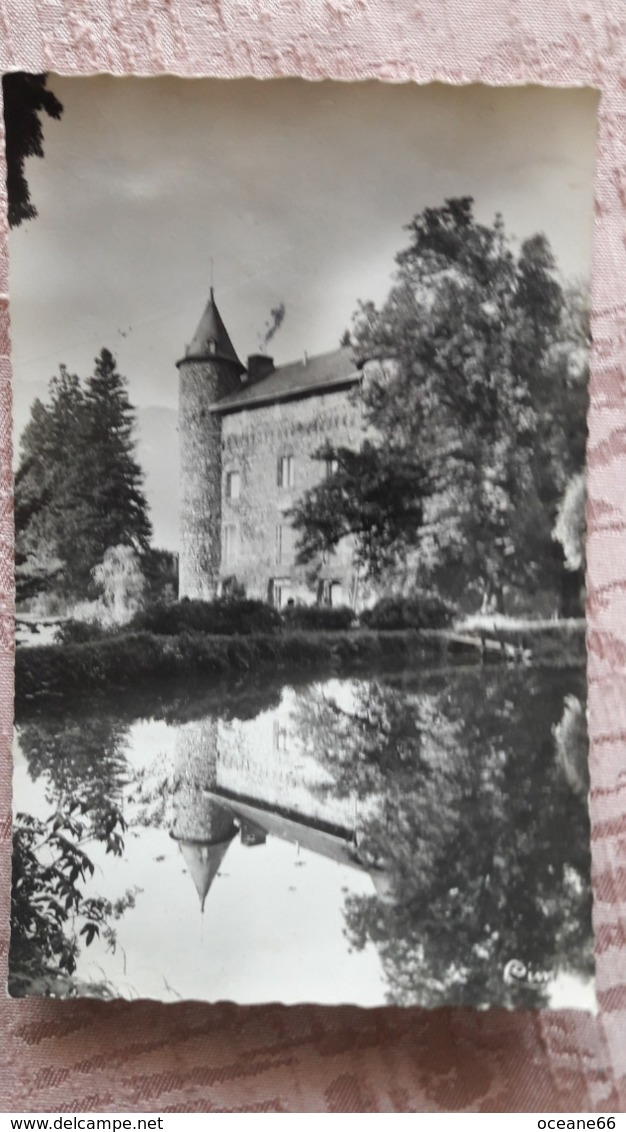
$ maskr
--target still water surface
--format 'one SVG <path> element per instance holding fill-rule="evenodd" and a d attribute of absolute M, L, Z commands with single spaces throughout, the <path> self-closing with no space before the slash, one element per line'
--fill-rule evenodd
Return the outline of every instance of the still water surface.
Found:
<path fill-rule="evenodd" d="M 92 982 L 106 981 L 119 996 L 182 999 L 424 1005 L 593 1006 L 593 975 L 583 670 L 457 667 L 393 676 L 250 688 L 222 696 L 209 692 L 154 693 L 63 709 L 32 709 L 16 723 L 14 810 L 44 817 L 74 796 L 87 797 L 93 813 L 113 800 L 121 806 L 128 826 L 121 858 L 107 856 L 97 843 L 88 850 L 97 868 L 89 889 L 114 901 L 131 892 L 135 900 L 119 917 L 115 952 L 97 940 L 80 951 L 77 976 Z"/>

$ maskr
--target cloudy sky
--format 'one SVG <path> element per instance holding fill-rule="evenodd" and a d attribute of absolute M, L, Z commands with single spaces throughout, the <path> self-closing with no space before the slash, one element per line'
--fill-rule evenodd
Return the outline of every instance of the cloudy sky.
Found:
<path fill-rule="evenodd" d="M 271 308 L 285 302 L 287 316 L 271 347 L 277 363 L 335 348 L 359 298 L 383 300 L 389 286 L 395 253 L 408 242 L 403 227 L 415 213 L 452 195 L 473 195 L 481 221 L 502 211 L 508 230 L 519 240 L 540 230 L 549 236 L 564 275 L 587 277 L 591 243 L 596 94 L 583 90 L 463 88 L 367 83 L 312 83 L 299 80 L 254 81 L 50 77 L 49 84 L 65 106 L 61 122 L 45 121 L 45 160 L 30 159 L 26 172 L 40 217 L 10 234 L 11 306 L 16 434 L 22 432 L 33 397 L 42 394 L 61 361 L 84 377 L 103 344 L 112 349 L 129 380 L 131 401 L 143 409 L 176 410 L 178 360 L 192 336 L 208 295 L 212 259 L 217 302 L 241 358 L 256 349 Z M 155 524 L 162 541 L 176 541 L 156 503 Z"/>

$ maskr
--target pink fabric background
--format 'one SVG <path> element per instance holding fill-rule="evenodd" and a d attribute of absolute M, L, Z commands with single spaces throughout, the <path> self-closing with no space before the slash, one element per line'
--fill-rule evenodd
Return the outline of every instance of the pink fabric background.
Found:
<path fill-rule="evenodd" d="M 594 325 L 589 458 L 589 616 L 593 855 L 599 1014 L 420 1011 L 184 1005 L 72 1003 L 0 1000 L 0 1111 L 112 1110 L 337 1112 L 463 1110 L 508 1111 L 623 1111 L 626 1093 L 626 11 L 619 0 L 0 0 L 0 68 L 82 74 L 97 72 L 268 77 L 288 74 L 314 78 L 591 85 L 601 88 L 593 291 Z M 12 557 L 9 322 L 5 223 L 0 229 L 0 603 L 0 740 L 3 746 L 0 773 L 0 952 L 4 984 L 8 934 L 12 688 Z"/>

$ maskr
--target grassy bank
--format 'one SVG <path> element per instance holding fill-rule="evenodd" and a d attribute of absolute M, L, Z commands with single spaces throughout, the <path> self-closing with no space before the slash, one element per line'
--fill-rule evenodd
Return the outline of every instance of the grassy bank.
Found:
<path fill-rule="evenodd" d="M 167 680 L 202 675 L 214 680 L 271 673 L 283 678 L 306 675 L 351 673 L 381 667 L 390 668 L 408 666 L 424 658 L 442 657 L 448 653 L 448 644 L 443 638 L 407 631 L 385 633 L 361 630 L 354 632 L 316 632 L 298 631 L 245 637 L 186 633 L 175 636 L 161 636 L 145 632 L 129 633 L 81 644 L 37 646 L 18 650 L 16 656 L 16 698 L 19 702 L 37 695 L 55 694 L 107 687 L 123 688 L 150 680 Z M 471 646 L 461 647 L 461 654 L 473 655 L 476 650 Z"/>
<path fill-rule="evenodd" d="M 146 631 L 122 633 L 83 643 L 19 648 L 16 655 L 16 700 L 19 705 L 40 696 L 58 696 L 104 689 L 126 689 L 156 681 L 183 680 L 200 676 L 213 682 L 257 676 L 274 676 L 284 680 L 320 675 L 348 675 L 366 671 L 400 669 L 428 661 L 460 660 L 465 662 L 531 660 L 538 663 L 569 665 L 584 661 L 584 626 L 583 622 L 554 623 L 537 630 L 508 629 L 498 642 L 495 634 L 460 634 L 428 630 L 375 631 L 363 629 L 339 632 L 295 631 L 248 636 L 185 632 L 171 637 Z"/>
<path fill-rule="evenodd" d="M 458 628 L 459 634 L 476 638 L 480 641 L 486 660 L 506 659 L 515 656 L 548 665 L 561 666 L 585 663 L 585 645 L 586 623 L 584 619 L 540 620 L 503 619 L 481 625 L 471 624 Z"/>

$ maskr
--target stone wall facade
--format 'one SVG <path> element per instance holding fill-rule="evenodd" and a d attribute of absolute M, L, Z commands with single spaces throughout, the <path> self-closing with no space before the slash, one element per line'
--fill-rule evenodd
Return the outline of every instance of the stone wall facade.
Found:
<path fill-rule="evenodd" d="M 355 800 L 350 797 L 335 797 L 332 774 L 318 761 L 315 737 L 309 734 L 299 715 L 302 698 L 291 689 L 282 689 L 280 706 L 261 713 L 252 720 L 218 720 L 216 776 L 218 790 L 253 801 L 258 804 L 292 812 L 309 824 L 326 823 L 350 829 L 355 827 Z M 323 751 L 322 742 L 318 750 Z"/>
<path fill-rule="evenodd" d="M 362 413 L 357 388 L 346 389 L 215 415 L 222 426 L 222 480 L 221 501 L 222 531 L 221 579 L 234 578 L 245 586 L 247 594 L 283 607 L 290 599 L 311 603 L 321 599 L 335 605 L 353 602 L 357 582 L 353 565 L 351 540 L 345 540 L 313 576 L 311 568 L 295 565 L 296 533 L 291 526 L 288 513 L 303 493 L 321 482 L 328 471 L 324 462 L 314 458 L 315 453 L 327 443 L 358 449 L 363 439 Z M 237 498 L 231 498 L 233 475 L 237 483 Z"/>

